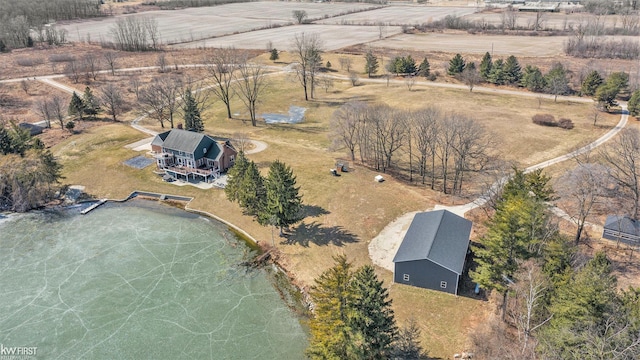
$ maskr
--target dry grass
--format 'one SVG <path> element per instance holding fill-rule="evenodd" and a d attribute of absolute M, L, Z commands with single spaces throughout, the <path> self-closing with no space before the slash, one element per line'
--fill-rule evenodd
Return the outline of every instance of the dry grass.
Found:
<path fill-rule="evenodd" d="M 387 176 L 385 183 L 374 183 L 373 178 L 377 173 L 351 163 L 353 171 L 333 178 L 328 171 L 344 153 L 330 150 L 329 123 L 331 115 L 340 105 L 349 100 L 381 101 L 393 106 L 410 109 L 433 105 L 445 110 L 452 109 L 473 117 L 484 124 L 501 140 L 498 151 L 523 166 L 556 156 L 600 135 L 619 119 L 614 115 L 599 120 L 600 128 L 591 126 L 589 104 L 543 101 L 538 110 L 538 99 L 504 95 L 492 95 L 460 90 L 433 88 L 418 84 L 410 92 L 400 79 L 388 87 L 383 83 L 366 83 L 362 73 L 362 85 L 354 87 L 347 81 L 336 81 L 329 91 L 319 88 L 314 101 L 304 102 L 301 86 L 290 74 L 269 77 L 270 84 L 257 112 L 286 112 L 291 104 L 308 108 L 305 121 L 295 125 L 267 125 L 261 122 L 255 127 L 251 127 L 246 110 L 237 98 L 232 103 L 233 119 L 227 119 L 222 102 L 216 101 L 203 115 L 208 133 L 231 137 L 239 131 L 269 144 L 268 150 L 250 156 L 265 173 L 270 162 L 277 158 L 289 164 L 298 178 L 304 198 L 306 218 L 302 223 L 294 226 L 288 238 L 276 238 L 275 242 L 282 255 L 282 261 L 302 286 L 309 286 L 315 277 L 334 263 L 330 255 L 344 253 L 357 265 L 369 263 L 367 244 L 384 226 L 406 212 L 427 209 L 438 203 L 451 203 L 460 201 L 418 186 L 409 185 Z M 87 192 L 97 197 L 124 198 L 134 189 L 177 194 L 196 197 L 191 206 L 231 221 L 263 243 L 271 243 L 271 230 L 260 226 L 241 212 L 237 205 L 227 201 L 222 191 L 180 187 L 165 183 L 148 168 L 139 170 L 123 165 L 123 161 L 140 154 L 123 147 L 145 137 L 124 123 L 109 123 L 103 126 L 82 129 L 82 133 L 63 140 L 52 149 L 63 162 L 65 183 L 85 185 Z M 463 348 L 469 328 L 483 317 L 488 305 L 480 301 L 391 284 L 391 293 L 400 323 L 413 314 L 422 326 L 424 344 L 434 356 L 447 357 Z M 538 111 L 572 119 L 577 127 L 570 131 L 533 125 L 530 117 Z M 348 75 L 340 66 L 340 57 L 349 57 L 353 70 L 362 72 L 365 60 L 361 54 L 325 53 L 323 59 L 332 63 L 330 74 Z M 131 104 L 136 104 L 129 82 L 131 74 L 112 76 L 103 73 L 91 86 L 95 91 L 108 82 L 118 85 Z M 203 52 L 192 50 L 166 53 L 170 64 L 199 63 Z M 157 53 L 131 54 L 121 60 L 120 67 L 154 65 Z M 79 45 L 61 48 L 76 51 L 78 56 L 90 52 L 100 55 L 101 48 Z M 51 64 L 28 68 L 39 75 L 51 72 Z M 10 65 L 11 72 L 0 75 L 6 77 L 22 76 L 24 69 Z M 283 52 L 276 66 L 293 62 L 289 53 Z M 143 83 L 159 73 L 153 71 L 137 74 Z M 257 62 L 273 65 L 266 54 L 255 58 Z M 378 269 L 387 284 L 391 283 L 391 273 Z M 40 83 L 33 93 L 46 93 L 49 89 Z M 145 125 L 160 131 L 160 127 L 149 119 Z M 61 82 L 82 88 L 85 84 L 73 84 L 64 77 Z M 202 76 L 202 72 L 186 70 L 181 73 Z M 122 120 L 131 120 L 135 114 L 131 112 L 122 116 Z M 0 62 L 13 63 L 4 55 L 0 55 Z M 11 84 L 13 94 L 19 91 L 19 84 Z"/>

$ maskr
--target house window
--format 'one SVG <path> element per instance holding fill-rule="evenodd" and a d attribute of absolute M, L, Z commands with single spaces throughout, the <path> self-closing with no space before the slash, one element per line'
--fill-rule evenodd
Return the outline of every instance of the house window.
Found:
<path fill-rule="evenodd" d="M 440 283 L 440 287 L 444 289 L 448 288 L 447 287 L 447 282 L 445 281 L 441 281 Z"/>
<path fill-rule="evenodd" d="M 409 281 L 410 277 L 409 274 L 403 274 L 403 280 L 405 281 Z"/>

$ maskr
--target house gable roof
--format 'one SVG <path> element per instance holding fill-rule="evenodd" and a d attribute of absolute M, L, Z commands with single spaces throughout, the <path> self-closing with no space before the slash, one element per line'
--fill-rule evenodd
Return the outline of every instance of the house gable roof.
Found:
<path fill-rule="evenodd" d="M 211 143 L 216 141 L 205 135 L 200 133 L 178 129 L 172 129 L 164 141 L 163 147 L 177 151 L 181 151 L 187 153 L 194 153 L 198 158 L 203 157 L 197 155 L 204 155 L 204 153 L 197 153 L 197 150 L 201 148 L 209 148 Z"/>
<path fill-rule="evenodd" d="M 160 133 L 156 135 L 151 143 L 151 145 L 163 146 L 163 144 L 168 135 L 169 135 L 170 131 L 165 131 L 167 132 Z"/>
<path fill-rule="evenodd" d="M 446 210 L 429 211 L 416 214 L 394 258 L 394 263 L 421 260 L 429 260 L 458 274 L 462 274 L 469 243 L 472 222 Z"/>
<path fill-rule="evenodd" d="M 605 221 L 604 230 L 608 230 L 636 236 L 640 236 L 640 222 L 631 218 L 627 216 L 609 215 Z M 606 236 L 602 236 L 606 238 Z"/>

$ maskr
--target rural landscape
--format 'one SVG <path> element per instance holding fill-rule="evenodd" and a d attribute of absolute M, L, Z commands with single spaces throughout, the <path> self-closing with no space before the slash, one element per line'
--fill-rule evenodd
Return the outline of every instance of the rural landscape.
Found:
<path fill-rule="evenodd" d="M 25 358 L 182 358 L 455 359 L 640 359 L 640 143 L 640 4 L 632 0 L 542 1 L 538 2 L 461 0 L 330 2 L 191 0 L 121 1 L 65 0 L 0 0 L 0 235 L 0 270 L 0 326 L 0 344 Z M 154 223 L 143 214 L 130 225 L 124 212 L 148 210 L 163 218 Z M 60 234 L 47 234 L 48 222 L 60 224 Z M 445 269 L 420 268 L 422 259 Z M 204 262 L 217 262 L 218 269 L 200 268 Z M 226 292 L 238 298 L 217 298 Z"/>

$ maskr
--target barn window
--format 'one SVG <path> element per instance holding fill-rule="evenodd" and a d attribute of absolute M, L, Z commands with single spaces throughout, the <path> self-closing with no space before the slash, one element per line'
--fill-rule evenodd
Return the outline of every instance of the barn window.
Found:
<path fill-rule="evenodd" d="M 445 281 L 441 281 L 440 283 L 440 287 L 442 288 L 446 288 L 447 286 L 447 282 Z"/>
<path fill-rule="evenodd" d="M 409 281 L 410 277 L 409 274 L 403 274 L 403 280 L 405 281 Z"/>

